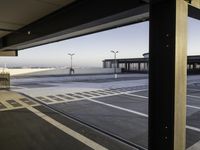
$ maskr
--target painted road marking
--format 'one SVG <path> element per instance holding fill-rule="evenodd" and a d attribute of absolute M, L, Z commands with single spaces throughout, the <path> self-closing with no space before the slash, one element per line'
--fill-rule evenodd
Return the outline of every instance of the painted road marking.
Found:
<path fill-rule="evenodd" d="M 200 141 L 198 142 L 191 146 L 192 147 L 187 148 L 187 150 L 199 150 L 200 148 Z"/>
<path fill-rule="evenodd" d="M 75 93 L 78 94 L 84 97 L 93 97 L 91 95 L 83 93 Z"/>
<path fill-rule="evenodd" d="M 200 96 L 188 95 L 186 96 L 190 97 L 200 99 Z"/>
<path fill-rule="evenodd" d="M 0 110 L 3 109 L 5 109 L 7 107 L 1 103 L 0 104 Z"/>
<path fill-rule="evenodd" d="M 95 98 L 101 98 L 105 97 L 114 96 L 125 94 L 127 94 L 137 92 L 144 91 L 147 89 L 143 89 L 141 90 L 127 91 L 128 92 L 115 93 L 107 95 L 99 95 L 94 97 L 94 96 L 90 96 L 90 97 Z M 89 92 L 84 92 L 83 91 L 84 94 L 82 94 L 83 97 L 88 98 L 89 98 L 89 96 L 87 96 L 87 94 L 89 94 Z M 85 94 L 86 93 L 87 93 L 86 96 Z M 94 93 L 90 94 L 92 95 Z"/>
<path fill-rule="evenodd" d="M 1 101 L 1 103 L 5 106 L 6 106 L 7 109 L 12 109 L 14 107 L 5 101 Z"/>
<path fill-rule="evenodd" d="M 108 93 L 97 91 L 96 92 L 97 94 L 104 95 L 108 95 Z"/>
<path fill-rule="evenodd" d="M 6 101 L 1 101 L 1 102 L 5 107 L 6 108 L 2 108 L 0 111 L 4 111 L 13 110 L 24 108 L 22 105 L 16 102 L 13 101 L 15 100 L 9 101 L 11 100 L 4 100 Z"/>
<path fill-rule="evenodd" d="M 100 104 L 110 107 L 124 111 L 138 115 L 142 116 L 143 117 L 148 118 L 148 114 L 143 113 L 136 111 L 128 109 L 118 106 L 114 105 L 99 101 L 89 98 L 85 98 L 89 101 L 90 101 Z M 198 128 L 193 127 L 191 126 L 187 126 L 186 124 L 186 128 L 192 130 L 199 132 L 200 132 L 200 129 Z"/>
<path fill-rule="evenodd" d="M 72 93 L 68 93 L 65 95 L 68 95 L 72 97 L 80 99 L 80 98 L 84 98 L 76 94 Z"/>
<path fill-rule="evenodd" d="M 57 121 L 43 113 L 29 105 L 27 105 L 27 104 L 20 101 L 18 102 L 30 111 L 32 112 L 49 123 L 62 131 L 67 134 L 79 141 L 83 143 L 89 147 L 95 150 L 108 150 L 108 149 L 99 144 L 92 140 L 71 129 Z"/>
<path fill-rule="evenodd" d="M 97 91 L 103 92 L 108 94 L 112 94 L 114 93 L 106 90 L 99 90 Z"/>
<path fill-rule="evenodd" d="M 112 90 L 107 89 L 104 91 L 110 94 L 114 94 L 115 92 L 110 91 Z"/>
<path fill-rule="evenodd" d="M 53 104 L 57 104 L 70 102 L 75 101 L 79 101 L 84 100 L 84 98 L 80 98 L 74 99 L 76 98 L 70 98 L 72 97 L 68 98 L 70 97 L 65 95 L 59 94 L 54 96 L 40 97 L 33 97 L 38 100 L 43 104 L 48 104 L 46 105 Z M 57 100 L 56 102 L 56 99 L 59 99 L 59 101 Z"/>
<path fill-rule="evenodd" d="M 85 97 L 92 97 L 92 95 L 87 94 L 83 92 L 84 93 L 79 93 L 79 94 Z M 78 94 L 78 93 L 77 93 L 77 94 Z"/>
<path fill-rule="evenodd" d="M 65 100 L 70 100 L 74 99 L 70 97 L 65 95 L 60 94 L 56 95 L 56 96 L 60 97 Z"/>
<path fill-rule="evenodd" d="M 14 100 L 7 100 L 5 101 L 14 107 L 18 107 L 23 106 Z"/>
<path fill-rule="evenodd" d="M 23 109 L 25 107 L 21 106 L 20 107 L 16 107 L 10 108 L 1 109 L 0 112 L 13 110 Z"/>
<path fill-rule="evenodd" d="M 126 95 L 133 96 L 141 98 L 148 99 L 148 97 L 134 94 L 124 94 Z M 186 105 L 187 107 L 196 109 L 200 110 L 200 107 L 195 106 L 191 105 Z M 187 96 L 193 97 L 195 96 L 188 95 Z M 194 97 L 197 98 L 197 96 Z M 199 96 L 198 98 L 200 98 Z"/>
<path fill-rule="evenodd" d="M 21 98 L 18 100 L 20 100 L 25 103 L 29 105 L 39 105 L 37 103 L 27 98 Z"/>
<path fill-rule="evenodd" d="M 125 95 L 131 96 L 140 97 L 138 98 L 148 99 L 148 97 L 140 95 L 133 94 L 129 93 L 125 93 Z"/>
<path fill-rule="evenodd" d="M 54 101 L 58 101 L 59 102 L 64 100 L 60 98 L 55 96 L 49 95 L 51 96 L 45 96 L 47 97 L 54 100 Z"/>
<path fill-rule="evenodd" d="M 52 101 L 44 97 L 40 96 L 41 97 L 37 97 L 35 98 L 42 102 L 48 103 L 52 103 Z"/>
<path fill-rule="evenodd" d="M 135 111 L 121 107 L 114 105 L 99 101 L 89 98 L 85 98 L 89 101 L 90 101 L 101 104 L 107 106 L 118 109 L 128 112 L 139 115 L 144 117 L 148 117 L 148 115 L 146 114 Z"/>
<path fill-rule="evenodd" d="M 16 100 L 15 98 L 15 100 L 11 99 L 1 101 L 0 104 L 0 109 L 1 113 L 3 111 L 15 110 L 24 108 L 24 106 L 17 102 L 17 100 L 21 101 L 29 105 L 34 106 L 38 106 L 41 104 L 31 101 L 33 100 L 31 100 L 27 98 L 20 98 Z"/>
<path fill-rule="evenodd" d="M 89 94 L 93 96 L 101 96 L 99 94 L 92 92 L 94 91 L 88 91 L 90 92 L 85 92 L 83 93 Z"/>
<path fill-rule="evenodd" d="M 187 105 L 187 107 L 196 109 L 200 110 L 200 107 L 189 105 Z"/>

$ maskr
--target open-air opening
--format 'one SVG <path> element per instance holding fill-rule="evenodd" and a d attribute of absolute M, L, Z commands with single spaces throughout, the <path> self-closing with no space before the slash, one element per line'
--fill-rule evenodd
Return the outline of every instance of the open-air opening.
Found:
<path fill-rule="evenodd" d="M 187 81 L 187 106 L 186 125 L 187 123 L 186 130 L 186 142 L 187 150 L 192 150 L 192 149 L 196 150 L 199 149 L 199 145 L 198 147 L 200 136 L 199 138 L 200 132 L 199 134 L 200 128 L 199 117 L 197 117 L 199 114 L 200 107 L 199 98 L 200 91 L 199 86 L 199 78 L 200 80 L 199 71 L 199 57 L 200 59 L 199 52 L 200 45 L 198 41 L 200 37 L 200 30 L 196 30 L 194 29 L 200 26 L 200 21 L 195 19 L 189 18 L 188 21 L 188 50 L 187 54 L 189 57 L 188 56 L 187 67 L 188 72 Z"/>
<path fill-rule="evenodd" d="M 185 1 L 179 0 L 172 1 L 160 0 L 110 1 L 70 0 L 65 2 L 57 1 L 34 1 L 24 1 L 24 5 L 20 5 L 14 0 L 12 4 L 6 1 L 0 2 L 0 111 L 0 143 L 2 150 L 18 149 L 23 150 L 31 149 L 38 150 L 46 149 L 51 150 L 59 149 L 80 150 L 148 150 L 200 150 L 200 145 L 200 82 L 200 57 L 199 50 L 200 46 L 198 41 L 200 33 L 199 26 L 199 21 L 191 18 L 200 19 L 200 0 Z M 15 13 L 10 13 L 11 8 L 16 8 Z M 3 56 L 19 56 L 17 57 L 5 57 Z"/>
<path fill-rule="evenodd" d="M 100 139 L 100 143 L 105 144 L 109 138 L 110 143 L 109 145 L 110 149 L 132 149 L 136 147 L 140 149 L 147 149 L 148 145 L 148 97 L 147 93 L 148 83 L 148 30 L 149 22 L 135 24 L 97 33 L 68 40 L 19 51 L 19 56 L 15 58 L 1 58 L 2 69 L 6 72 L 10 72 L 11 76 L 11 90 L 23 93 L 34 98 L 40 104 L 48 105 L 52 109 L 72 118 L 84 124 L 82 130 L 89 130 L 91 127 L 91 137 L 94 141 Z M 100 138 L 95 131 L 99 131 L 101 136 L 106 135 L 106 138 Z M 41 105 L 36 107 L 42 111 Z M 87 132 L 82 134 L 88 134 Z"/>
<path fill-rule="evenodd" d="M 111 140 L 113 145 L 110 147 L 115 148 L 119 145 L 125 148 L 127 145 L 137 147 L 141 149 L 148 149 L 148 27 L 149 23 L 145 22 L 93 34 L 69 40 L 28 49 L 19 52 L 19 56 L 15 58 L 1 58 L 2 72 L 10 72 L 11 76 L 11 90 L 24 93 L 32 97 L 39 103 L 47 105 L 54 110 L 81 122 L 86 125 L 86 129 L 90 127 L 107 135 L 118 141 L 123 142 L 117 144 Z M 187 67 L 188 72 L 187 121 L 187 149 L 193 148 L 200 138 L 198 125 L 199 105 L 199 87 L 198 85 L 200 69 L 200 58 L 198 50 L 199 46 L 197 41 L 199 34 L 194 28 L 199 25 L 199 21 L 189 18 L 188 66 Z M 8 108 L 2 108 L 3 110 Z"/>

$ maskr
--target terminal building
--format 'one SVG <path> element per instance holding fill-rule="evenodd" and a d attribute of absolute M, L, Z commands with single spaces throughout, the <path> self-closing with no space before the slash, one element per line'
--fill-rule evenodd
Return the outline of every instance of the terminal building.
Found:
<path fill-rule="evenodd" d="M 121 68 L 121 72 L 124 73 L 147 73 L 148 71 L 148 67 L 149 53 L 144 53 L 143 56 L 143 58 L 130 58 L 116 59 L 107 59 L 103 60 L 103 68 L 114 68 L 115 66 L 115 60 L 117 65 L 117 68 Z M 187 57 L 187 69 L 188 73 L 195 74 L 200 74 L 200 55 L 192 55 Z"/>

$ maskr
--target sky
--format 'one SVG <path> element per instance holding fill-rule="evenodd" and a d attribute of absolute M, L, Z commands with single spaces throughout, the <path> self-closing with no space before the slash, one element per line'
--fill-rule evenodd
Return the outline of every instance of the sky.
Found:
<path fill-rule="evenodd" d="M 0 57 L 0 66 L 4 66 L 5 63 L 9 67 L 70 67 L 70 57 L 67 53 L 76 53 L 73 57 L 73 67 L 102 67 L 102 60 L 107 59 L 114 58 L 113 53 L 110 52 L 111 50 L 118 51 L 117 58 L 130 58 L 143 57 L 142 54 L 148 52 L 149 36 L 149 22 L 145 22 L 136 24 L 122 27 L 110 30 L 88 35 L 58 42 L 45 45 L 27 49 L 19 51 L 19 57 Z M 200 21 L 192 18 L 188 18 L 188 55 L 200 55 Z"/>

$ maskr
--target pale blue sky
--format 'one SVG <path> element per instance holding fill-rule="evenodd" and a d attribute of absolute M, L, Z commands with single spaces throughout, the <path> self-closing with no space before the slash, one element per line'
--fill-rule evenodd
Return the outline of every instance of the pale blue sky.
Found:
<path fill-rule="evenodd" d="M 0 66 L 3 66 L 5 62 L 9 66 L 53 66 L 51 67 L 60 66 L 70 66 L 70 57 L 66 54 L 71 53 L 75 53 L 75 56 L 73 58 L 74 62 L 73 64 L 77 67 L 102 67 L 102 60 L 106 58 L 113 58 L 113 54 L 109 51 L 114 50 L 119 50 L 118 58 L 127 58 L 142 57 L 142 53 L 148 52 L 148 37 L 149 35 L 148 22 L 141 23 L 127 26 L 98 33 L 80 37 L 46 45 L 27 49 L 20 51 L 18 57 L 6 57 L 8 58 L 0 57 Z M 189 18 L 188 25 L 188 55 L 200 55 L 200 21 L 193 19 Z"/>

